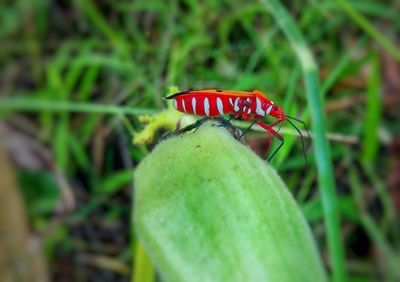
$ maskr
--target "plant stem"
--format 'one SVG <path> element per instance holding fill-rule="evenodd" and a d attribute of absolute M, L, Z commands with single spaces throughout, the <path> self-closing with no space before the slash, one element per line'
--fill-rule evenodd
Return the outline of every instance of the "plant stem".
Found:
<path fill-rule="evenodd" d="M 41 111 L 64 112 L 81 112 L 88 113 L 111 114 L 115 115 L 132 114 L 137 114 L 135 115 L 144 114 L 152 114 L 156 112 L 156 111 L 150 109 L 140 108 L 123 107 L 114 105 L 99 104 L 89 103 L 80 103 L 64 101 L 44 100 L 28 98 L 24 98 L 0 98 L 0 111 L 20 111 L 37 112 Z"/>
<path fill-rule="evenodd" d="M 344 249 L 340 231 L 340 223 L 335 185 L 333 174 L 332 161 L 330 147 L 325 136 L 325 118 L 322 109 L 322 100 L 319 94 L 319 89 L 318 68 L 313 56 L 307 46 L 302 34 L 293 19 L 282 4 L 277 0 L 261 0 L 273 16 L 285 34 L 297 56 L 301 64 L 305 83 L 308 102 L 310 109 L 312 121 L 312 129 L 314 136 L 314 149 L 318 172 L 319 183 L 320 187 L 323 206 L 325 224 L 327 231 L 328 249 L 332 267 L 332 280 L 337 282 L 346 280 L 346 276 L 344 264 Z"/>

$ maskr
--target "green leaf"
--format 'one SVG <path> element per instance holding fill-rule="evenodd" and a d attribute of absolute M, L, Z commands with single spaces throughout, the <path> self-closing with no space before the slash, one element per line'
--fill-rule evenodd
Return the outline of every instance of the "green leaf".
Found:
<path fill-rule="evenodd" d="M 380 95 L 381 90 L 380 75 L 379 58 L 377 54 L 374 54 L 371 59 L 372 67 L 371 74 L 369 78 L 367 92 L 367 96 L 366 115 L 364 125 L 364 135 L 362 147 L 362 159 L 365 164 L 371 165 L 374 161 L 379 149 L 378 128 L 380 124 L 381 120 L 382 112 L 382 104 Z"/>
<path fill-rule="evenodd" d="M 100 194 L 105 194 L 107 195 L 112 194 L 116 192 L 120 189 L 128 184 L 132 181 L 133 175 L 133 174 L 130 168 L 129 170 L 120 171 L 107 177 L 102 180 L 98 188 L 97 192 Z"/>
<path fill-rule="evenodd" d="M 55 209 L 60 200 L 60 192 L 53 175 L 46 171 L 22 171 L 18 173 L 18 178 L 24 198 L 31 224 L 37 230 L 43 230 L 47 225 L 47 221 L 46 219 Z"/>
<path fill-rule="evenodd" d="M 135 188 L 134 221 L 138 236 L 158 270 L 166 281 L 326 281 L 326 276 L 309 228 L 297 204 L 274 169 L 252 152 L 249 148 L 238 142 L 223 128 L 206 125 L 194 132 L 168 139 L 160 143 L 149 156 L 142 161 L 135 172 Z"/>

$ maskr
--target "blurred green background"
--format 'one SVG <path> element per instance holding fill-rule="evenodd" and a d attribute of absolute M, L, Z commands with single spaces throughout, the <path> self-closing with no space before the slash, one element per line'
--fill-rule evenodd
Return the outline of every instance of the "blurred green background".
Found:
<path fill-rule="evenodd" d="M 309 105 L 300 62 L 277 20 L 280 16 L 269 1 L 187 0 L 112 1 L 108 0 L 80 0 L 73 1 L 29 0 L 11 1 L 3 0 L 0 4 L 0 148 L 1 165 L 0 231 L 14 234 L 19 243 L 9 245 L 5 235 L 0 238 L 0 274 L 14 271 L 6 260 L 34 260 L 36 264 L 26 277 L 47 277 L 59 281 L 132 281 L 144 272 L 148 281 L 154 280 L 153 271 L 129 227 L 132 197 L 132 170 L 152 149 L 163 129 L 156 134 L 153 144 L 132 145 L 132 135 L 144 127 L 138 116 L 144 114 L 157 115 L 167 106 L 162 99 L 172 86 L 184 90 L 190 88 L 211 88 L 245 90 L 261 89 L 288 114 L 304 119 L 312 128 Z M 306 40 L 318 66 L 319 94 L 323 100 L 321 111 L 326 114 L 325 135 L 330 144 L 335 188 L 340 219 L 340 234 L 345 252 L 344 264 L 349 281 L 394 281 L 399 278 L 400 220 L 400 51 L 400 1 L 295 0 L 282 2 Z M 295 197 L 311 226 L 326 268 L 331 270 L 318 174 L 315 162 L 315 151 L 310 149 L 305 163 L 299 138 L 283 127 L 285 143 L 272 162 Z M 254 131 L 247 133 L 247 141 L 257 153 L 264 154 L 266 143 L 265 133 Z"/>

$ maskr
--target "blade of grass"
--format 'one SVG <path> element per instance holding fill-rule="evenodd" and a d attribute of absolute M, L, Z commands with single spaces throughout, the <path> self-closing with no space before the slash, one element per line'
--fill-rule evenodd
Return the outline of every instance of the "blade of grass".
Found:
<path fill-rule="evenodd" d="M 322 102 L 319 93 L 319 89 L 318 68 L 310 51 L 307 46 L 304 38 L 293 19 L 284 6 L 277 0 L 261 0 L 265 5 L 266 9 L 270 11 L 273 16 L 291 44 L 301 64 L 306 88 L 307 97 L 312 119 L 312 129 L 314 136 L 314 150 L 318 172 L 318 176 L 323 206 L 325 223 L 327 231 L 328 248 L 332 267 L 332 280 L 337 282 L 346 280 L 346 274 L 344 266 L 344 250 L 340 230 L 340 224 L 335 184 L 333 176 L 332 160 L 331 156 L 330 147 L 325 136 L 325 118 L 322 109 Z"/>
<path fill-rule="evenodd" d="M 30 56 L 32 67 L 32 74 L 35 80 L 35 81 L 39 82 L 39 78 L 41 62 L 40 58 L 42 49 L 41 51 L 38 35 L 38 32 L 36 23 L 37 11 L 34 6 L 35 6 L 35 2 L 27 1 L 19 1 L 21 11 L 23 32 L 22 33 L 24 37 L 23 43 L 26 47 L 26 54 Z"/>
<path fill-rule="evenodd" d="M 0 98 L 0 111 L 15 111 L 38 112 L 44 111 L 63 112 L 76 112 L 91 113 L 106 114 L 117 115 L 124 114 L 131 115 L 150 114 L 154 114 L 158 111 L 150 109 L 140 108 L 125 107 L 112 105 L 89 103 L 80 103 L 65 101 L 53 101 L 41 99 L 35 99 L 23 97 L 18 98 Z"/>
<path fill-rule="evenodd" d="M 122 74 L 130 73 L 130 74 L 138 70 L 133 63 L 122 58 L 115 56 L 110 56 L 106 54 L 88 52 L 85 54 L 81 54 L 75 57 L 71 62 L 71 66 L 89 66 L 106 67 L 111 69 L 119 73 L 124 73 Z"/>
<path fill-rule="evenodd" d="M 372 68 L 370 76 L 368 82 L 367 92 L 366 115 L 364 125 L 364 136 L 362 146 L 362 160 L 364 164 L 372 165 L 375 159 L 378 152 L 380 140 L 379 142 L 378 137 L 378 128 L 380 123 L 382 107 L 381 102 L 380 93 L 381 89 L 380 80 L 380 75 L 379 58 L 377 54 L 374 54 L 371 59 Z"/>
<path fill-rule="evenodd" d="M 380 225 L 380 229 L 384 232 L 388 233 L 389 229 L 392 228 L 396 231 L 398 231 L 398 226 L 396 223 L 396 211 L 393 205 L 393 201 L 384 182 L 379 176 L 371 165 L 367 165 L 363 164 L 362 167 L 364 172 L 371 184 L 377 195 L 382 206 L 382 212 L 383 212 Z"/>
<path fill-rule="evenodd" d="M 87 114 L 85 122 L 81 124 L 79 128 L 77 128 L 77 136 L 79 136 L 79 140 L 84 144 L 87 144 L 92 136 L 98 124 L 102 120 L 103 116 L 100 114 L 93 113 L 88 115 Z"/>
<path fill-rule="evenodd" d="M 111 175 L 104 178 L 100 181 L 99 185 L 96 189 L 96 192 L 100 194 L 107 195 L 113 194 L 131 182 L 133 178 L 133 173 L 131 169 L 127 169 L 129 170 L 125 170 L 119 171 Z"/>
<path fill-rule="evenodd" d="M 284 101 L 282 104 L 282 109 L 288 109 L 288 115 L 296 116 L 296 112 L 294 100 L 294 95 L 296 91 L 300 74 L 300 67 L 296 62 L 295 66 L 290 74 L 286 84 L 287 84 L 287 88 L 284 97 Z M 285 146 L 281 148 L 280 154 L 276 156 L 276 158 L 272 160 L 274 165 L 278 167 L 286 160 L 288 156 L 299 137 L 291 136 L 285 136 Z"/>
<path fill-rule="evenodd" d="M 352 19 L 352 20 L 356 22 L 362 30 L 368 34 L 374 39 L 394 58 L 400 62 L 400 48 L 393 44 L 389 39 L 384 36 L 382 32 L 377 29 L 361 14 L 357 11 L 345 0 L 336 0 L 337 3 L 345 13 L 347 13 Z"/>
<path fill-rule="evenodd" d="M 355 169 L 351 167 L 348 178 L 351 185 L 352 193 L 354 197 L 356 203 L 359 210 L 360 220 L 363 227 L 366 232 L 370 238 L 374 243 L 380 252 L 382 257 L 385 261 L 384 265 L 389 278 L 388 281 L 394 281 L 400 277 L 400 272 L 398 266 L 400 262 L 400 257 L 394 252 L 392 247 L 387 242 L 384 235 L 373 219 L 366 210 L 365 204 L 363 199 L 362 192 L 361 182 L 357 173 Z"/>
<path fill-rule="evenodd" d="M 77 139 L 75 135 L 69 135 L 68 138 L 68 143 L 70 147 L 71 153 L 71 157 L 78 168 L 87 169 L 91 164 L 88 157 L 87 152 L 84 147 L 84 143 Z"/>
<path fill-rule="evenodd" d="M 313 181 L 316 177 L 316 174 L 314 170 L 310 170 L 303 178 L 303 181 L 299 190 L 299 192 L 296 198 L 297 198 L 300 205 L 304 205 L 309 194 L 313 183 Z"/>
<path fill-rule="evenodd" d="M 125 58 L 130 58 L 129 53 L 129 47 L 127 43 L 128 41 L 124 38 L 120 32 L 111 26 L 110 26 L 108 22 L 97 8 L 97 6 L 90 0 L 84 0 L 82 1 L 74 1 L 79 10 L 86 14 L 89 19 L 92 23 L 99 31 L 103 33 L 121 56 Z"/>
<path fill-rule="evenodd" d="M 53 150 L 57 164 L 62 170 L 66 171 L 68 167 L 70 161 L 70 157 L 69 153 L 70 147 L 68 143 L 68 135 L 72 133 L 69 130 L 69 117 L 64 111 L 58 118 L 57 125 L 55 128 L 53 138 Z"/>
<path fill-rule="evenodd" d="M 321 91 L 321 95 L 325 95 L 332 87 L 338 80 L 343 73 L 344 72 L 351 61 L 351 52 L 346 52 L 345 54 L 341 56 L 336 65 L 330 72 L 323 82 L 322 82 L 320 90 Z"/>
<path fill-rule="evenodd" d="M 394 7 L 382 1 L 380 4 L 378 1 L 352 0 L 350 4 L 354 10 L 364 14 L 364 15 L 368 15 L 382 18 L 390 20 L 394 20 L 397 15 L 397 10 L 392 8 Z M 317 5 L 325 14 L 329 14 L 329 12 L 336 12 L 341 9 L 334 1 L 322 1 L 324 2 L 314 0 L 312 5 Z"/>
<path fill-rule="evenodd" d="M 76 71 L 71 69 L 65 74 L 63 76 L 63 71 L 68 60 L 71 51 L 71 47 L 68 43 L 64 48 L 60 48 L 56 55 L 49 63 L 47 69 L 47 93 L 51 94 L 52 99 L 60 101 L 66 101 L 72 89 L 74 81 L 76 81 L 77 77 Z M 66 112 L 62 112 L 55 114 L 50 111 L 43 111 L 42 117 L 45 115 L 47 124 L 45 133 L 46 139 L 51 139 L 55 142 L 52 142 L 53 151 L 58 167 L 65 171 L 69 165 L 69 156 L 68 135 L 72 133 L 69 130 L 69 114 Z"/>
<path fill-rule="evenodd" d="M 101 69 L 97 66 L 89 66 L 85 73 L 84 73 L 82 78 L 82 82 L 79 87 L 79 89 L 77 95 L 79 101 L 87 101 L 95 84 L 96 80 L 98 77 L 100 70 Z"/>

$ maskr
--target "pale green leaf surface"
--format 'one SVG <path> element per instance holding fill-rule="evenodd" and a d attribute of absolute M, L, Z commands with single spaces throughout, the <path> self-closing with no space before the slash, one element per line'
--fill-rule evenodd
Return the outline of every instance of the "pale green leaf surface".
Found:
<path fill-rule="evenodd" d="M 134 223 L 140 239 L 162 276 L 168 281 L 326 281 L 326 276 L 309 228 L 300 210 L 282 181 L 273 168 L 257 156 L 246 146 L 238 142 L 224 129 L 207 125 L 200 128 L 195 132 L 171 138 L 160 143 L 148 157 L 143 160 L 135 172 L 135 188 Z"/>

